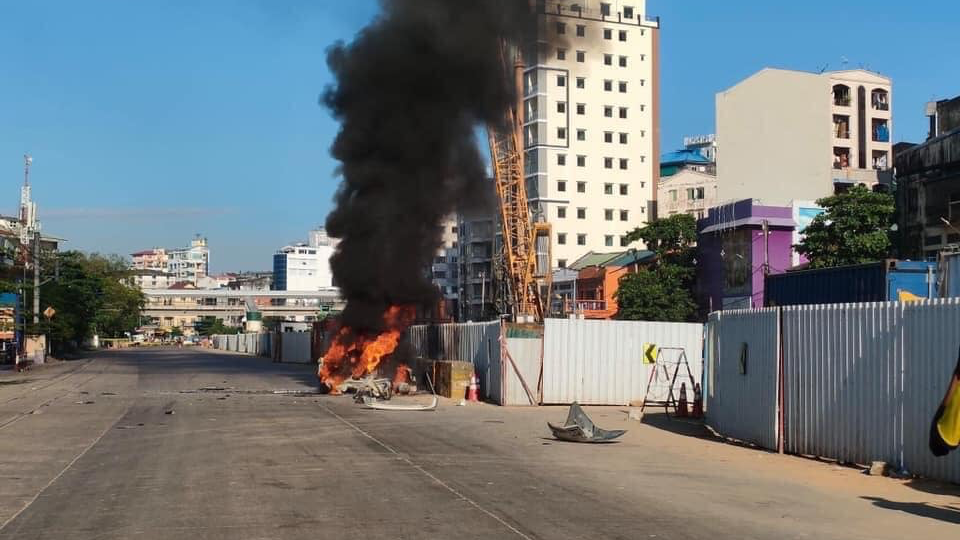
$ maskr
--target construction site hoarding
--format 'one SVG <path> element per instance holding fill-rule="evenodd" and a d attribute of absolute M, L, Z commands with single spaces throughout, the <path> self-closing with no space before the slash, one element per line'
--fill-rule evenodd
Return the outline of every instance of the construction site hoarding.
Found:
<path fill-rule="evenodd" d="M 653 365 L 644 362 L 644 345 L 654 344 L 668 356 L 667 361 L 677 361 L 680 349 L 685 353 L 694 381 L 700 382 L 702 374 L 703 324 L 636 321 L 611 321 L 568 319 L 546 319 L 544 331 L 543 381 L 543 404 L 568 404 L 576 402 L 586 405 L 627 405 L 644 400 Z M 692 396 L 691 384 L 687 384 L 688 396 Z"/>
<path fill-rule="evenodd" d="M 707 424 L 724 436 L 770 448 L 777 448 L 777 426 L 779 333 L 778 313 L 776 309 L 718 311 L 710 316 L 707 333 L 710 342 L 707 346 L 706 368 L 708 375 L 706 409 Z"/>

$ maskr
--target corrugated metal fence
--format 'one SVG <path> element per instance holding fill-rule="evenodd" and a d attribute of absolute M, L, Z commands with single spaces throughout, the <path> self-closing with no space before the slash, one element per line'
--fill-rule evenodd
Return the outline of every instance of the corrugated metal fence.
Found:
<path fill-rule="evenodd" d="M 777 414 L 778 392 L 777 361 L 779 353 L 778 311 L 774 309 L 725 311 L 712 314 L 708 324 L 707 369 L 709 374 L 706 409 L 710 425 L 726 436 L 771 448 L 777 448 Z"/>
<path fill-rule="evenodd" d="M 227 335 L 215 335 L 210 337 L 212 344 L 215 349 L 260 356 L 271 356 L 272 352 L 272 335 L 268 334 L 246 333 L 247 334 Z"/>
<path fill-rule="evenodd" d="M 930 422 L 945 392 L 957 360 L 960 337 L 960 298 L 913 303 L 870 303 L 790 307 L 714 314 L 708 323 L 710 387 L 707 404 L 708 422 L 722 434 L 777 449 L 776 430 L 771 439 L 771 419 L 777 419 L 778 360 L 782 360 L 783 407 L 783 443 L 786 451 L 858 463 L 881 460 L 923 475 L 960 483 L 960 453 L 936 459 L 927 448 Z M 744 342 L 748 351 L 746 373 L 742 373 L 739 363 Z M 769 342 L 782 341 L 782 351 L 770 355 Z M 761 378 L 761 386 L 753 385 L 754 372 Z M 779 326 L 770 322 L 779 318 Z M 756 355 L 757 346 L 764 352 Z"/>
<path fill-rule="evenodd" d="M 544 329 L 543 402 L 550 404 L 564 404 L 576 401 L 582 404 L 605 405 L 625 405 L 644 399 L 652 366 L 643 363 L 643 345 L 651 342 L 661 348 L 674 347 L 684 349 L 695 381 L 701 381 L 703 325 L 699 324 L 634 321 L 613 321 L 558 319 L 546 319 Z M 675 351 L 663 351 L 675 360 L 679 353 Z M 688 388 L 689 395 L 692 400 L 692 389 Z"/>
<path fill-rule="evenodd" d="M 500 354 L 500 322 L 479 322 L 477 323 L 451 323 L 435 325 L 414 325 L 409 328 L 407 335 L 412 354 L 416 357 L 437 360 L 463 361 L 473 363 L 479 379 L 480 394 L 486 399 L 499 403 L 502 395 L 501 389 Z"/>

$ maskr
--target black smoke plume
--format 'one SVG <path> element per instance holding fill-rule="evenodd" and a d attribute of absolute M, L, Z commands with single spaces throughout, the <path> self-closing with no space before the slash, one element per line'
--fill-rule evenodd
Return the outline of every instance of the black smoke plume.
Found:
<path fill-rule="evenodd" d="M 478 127 L 503 121 L 504 112 L 515 100 L 513 75 L 501 59 L 501 39 L 518 44 L 534 29 L 534 16 L 527 0 L 381 0 L 381 13 L 349 43 L 338 43 L 329 50 L 327 61 L 337 83 L 326 89 L 322 99 L 342 126 L 330 152 L 341 164 L 342 182 L 335 197 L 336 207 L 325 223 L 330 235 L 342 239 L 331 263 L 335 279 L 347 302 L 343 323 L 362 329 L 379 329 L 382 314 L 389 305 L 428 305 L 438 294 L 425 272 L 440 243 L 440 222 L 454 210 L 467 208 L 472 201 L 490 199 L 483 191 L 493 190 L 476 137 Z M 512 69 L 512 57 L 505 63 Z"/>

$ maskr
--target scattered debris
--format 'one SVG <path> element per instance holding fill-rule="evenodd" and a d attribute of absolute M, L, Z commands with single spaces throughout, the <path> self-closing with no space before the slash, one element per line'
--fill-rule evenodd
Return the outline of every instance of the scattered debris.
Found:
<path fill-rule="evenodd" d="M 436 409 L 438 404 L 438 397 L 434 395 L 430 404 L 395 404 L 385 403 L 374 398 L 367 396 L 363 396 L 363 402 L 366 407 L 373 409 L 382 410 L 405 411 L 432 411 Z"/>
<path fill-rule="evenodd" d="M 89 401 L 79 401 L 75 402 L 76 404 L 85 405 L 94 404 L 95 402 L 96 401 L 92 401 L 88 400 Z"/>
<path fill-rule="evenodd" d="M 572 442 L 583 442 L 594 443 L 611 441 L 623 435 L 626 430 L 606 430 L 596 427 L 576 401 L 570 407 L 567 418 L 563 426 L 557 426 L 548 422 L 549 427 L 557 439 Z"/>
<path fill-rule="evenodd" d="M 101 392 L 101 396 L 116 396 L 117 394 L 113 392 Z"/>
<path fill-rule="evenodd" d="M 171 415 L 175 414 L 175 412 L 174 410 L 167 410 L 163 413 L 167 415 Z"/>

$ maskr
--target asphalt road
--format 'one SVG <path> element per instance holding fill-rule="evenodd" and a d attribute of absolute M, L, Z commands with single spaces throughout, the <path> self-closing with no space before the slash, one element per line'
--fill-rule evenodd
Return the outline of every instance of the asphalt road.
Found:
<path fill-rule="evenodd" d="M 502 408 L 486 405 L 458 407 L 446 400 L 436 412 L 392 412 L 364 410 L 347 398 L 279 393 L 275 390 L 313 390 L 315 381 L 309 367 L 272 364 L 268 360 L 185 349 L 115 352 L 87 361 L 45 367 L 25 375 L 0 377 L 0 539 L 260 539 L 433 538 L 546 539 L 949 538 L 960 534 L 960 504 L 949 488 L 922 489 L 890 480 L 864 477 L 854 470 L 722 444 L 677 430 L 629 422 L 618 408 L 588 409 L 602 427 L 631 429 L 622 442 L 608 445 L 580 445 L 551 441 L 544 420 L 563 421 L 564 408 Z"/>

